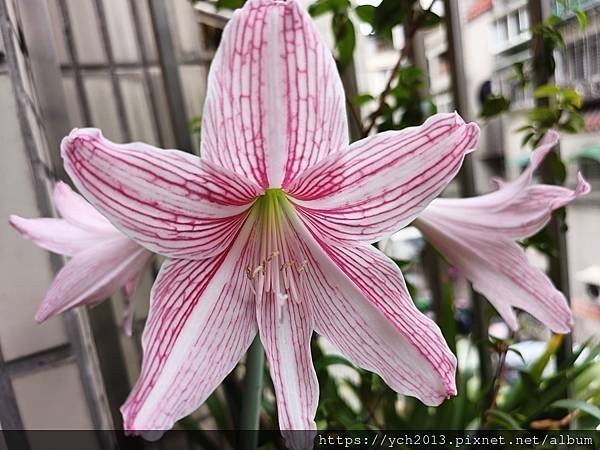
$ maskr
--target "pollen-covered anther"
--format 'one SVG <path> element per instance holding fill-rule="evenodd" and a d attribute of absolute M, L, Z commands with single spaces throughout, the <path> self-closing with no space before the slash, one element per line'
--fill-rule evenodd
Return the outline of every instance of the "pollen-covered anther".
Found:
<path fill-rule="evenodd" d="M 250 280 L 254 280 L 259 273 L 264 273 L 264 264 L 260 264 L 253 269 L 249 266 L 246 267 L 246 274 L 247 276 Z"/>
<path fill-rule="evenodd" d="M 296 269 L 298 273 L 304 272 L 308 264 L 308 262 L 307 260 L 303 260 L 300 264 L 296 265 Z"/>

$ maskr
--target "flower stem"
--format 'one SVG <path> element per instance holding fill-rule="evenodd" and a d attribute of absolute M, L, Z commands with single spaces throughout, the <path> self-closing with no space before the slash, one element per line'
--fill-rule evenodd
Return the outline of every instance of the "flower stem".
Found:
<path fill-rule="evenodd" d="M 246 430 L 254 432 L 244 434 L 240 448 L 243 450 L 256 450 L 258 446 L 258 435 L 261 406 L 261 398 L 263 382 L 264 358 L 264 354 L 258 333 L 246 354 L 246 372 L 244 382 L 244 395 L 242 403 L 242 407 L 240 425 L 240 430 Z"/>

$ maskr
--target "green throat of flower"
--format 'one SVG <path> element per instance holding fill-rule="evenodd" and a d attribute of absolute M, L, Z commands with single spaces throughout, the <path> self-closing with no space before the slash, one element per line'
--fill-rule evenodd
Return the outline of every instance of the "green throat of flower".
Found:
<path fill-rule="evenodd" d="M 246 269 L 248 278 L 252 281 L 257 301 L 277 301 L 279 321 L 283 318 L 283 309 L 288 299 L 300 303 L 303 280 L 302 275 L 307 267 L 307 261 L 302 250 L 292 222 L 296 213 L 285 193 L 280 188 L 268 188 L 263 195 L 256 200 L 254 207 L 256 224 L 254 257 Z"/>

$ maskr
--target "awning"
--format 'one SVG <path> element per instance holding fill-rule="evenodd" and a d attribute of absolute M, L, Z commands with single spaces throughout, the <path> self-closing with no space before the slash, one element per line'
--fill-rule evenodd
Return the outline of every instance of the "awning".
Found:
<path fill-rule="evenodd" d="M 596 145 L 585 147 L 574 154 L 570 156 L 569 161 L 577 160 L 583 158 L 588 158 L 600 162 L 600 146 Z"/>

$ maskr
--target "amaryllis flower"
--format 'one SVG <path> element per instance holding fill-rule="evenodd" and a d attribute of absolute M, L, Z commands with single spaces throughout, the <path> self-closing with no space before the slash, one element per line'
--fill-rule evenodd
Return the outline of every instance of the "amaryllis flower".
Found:
<path fill-rule="evenodd" d="M 533 173 L 547 155 L 558 142 L 559 136 L 555 131 L 549 131 L 539 146 L 531 155 L 530 164 L 518 178 L 510 182 L 497 182 L 499 189 L 489 194 L 464 199 L 435 199 L 414 223 L 438 250 L 473 283 L 473 287 L 488 299 L 511 328 L 516 329 L 518 325 L 513 307 L 526 311 L 557 333 L 569 333 L 572 326 L 572 316 L 564 295 L 554 287 L 549 278 L 540 270 L 530 264 L 523 249 L 516 241 L 532 236 L 543 228 L 549 221 L 553 211 L 564 206 L 578 196 L 588 193 L 591 186 L 579 175 L 575 190 L 553 185 L 531 184 Z"/>
<path fill-rule="evenodd" d="M 210 73 L 202 127 L 202 159 L 176 150 L 162 150 L 143 144 L 118 145 L 104 138 L 98 129 L 75 129 L 61 144 L 65 167 L 79 189 L 117 228 L 143 246 L 168 257 L 152 289 L 150 310 L 143 338 L 144 356 L 140 378 L 122 409 L 127 430 L 165 430 L 197 408 L 236 365 L 259 330 L 276 392 L 280 429 L 313 429 L 319 391 L 310 353 L 311 335 L 315 329 L 357 365 L 377 373 L 394 389 L 434 406 L 455 393 L 455 360 L 436 325 L 415 308 L 396 265 L 369 244 L 410 223 L 457 173 L 466 154 L 474 148 L 478 135 L 477 125 L 465 124 L 457 114 L 435 115 L 421 127 L 383 133 L 349 145 L 344 94 L 334 61 L 308 16 L 295 1 L 251 0 L 235 13 L 226 27 Z"/>
<path fill-rule="evenodd" d="M 125 236 L 79 195 L 66 184 L 59 181 L 54 188 L 53 197 L 54 205 L 62 218 L 45 218 L 27 219 L 14 215 L 10 216 L 10 223 L 26 238 L 31 240 L 41 247 L 55 253 L 71 257 L 70 261 L 60 270 L 46 294 L 34 318 L 40 322 L 74 307 L 85 304 L 92 305 L 109 297 L 121 288 L 125 288 L 127 295 L 131 297 L 141 274 L 152 254 Z M 130 306 L 125 322 L 126 331 L 130 334 L 133 312 Z"/>

